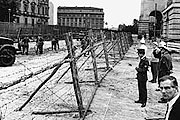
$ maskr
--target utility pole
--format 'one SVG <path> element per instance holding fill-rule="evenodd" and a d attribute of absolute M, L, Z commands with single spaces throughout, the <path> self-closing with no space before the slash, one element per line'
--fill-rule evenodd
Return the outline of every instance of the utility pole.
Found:
<path fill-rule="evenodd" d="M 8 12 L 8 38 L 9 36 L 10 24 L 10 19 L 11 13 L 11 9 L 9 7 Z"/>

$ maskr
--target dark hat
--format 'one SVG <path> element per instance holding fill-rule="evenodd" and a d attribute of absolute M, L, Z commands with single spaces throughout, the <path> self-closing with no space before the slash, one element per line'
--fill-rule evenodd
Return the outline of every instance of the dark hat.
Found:
<path fill-rule="evenodd" d="M 139 54 L 145 54 L 145 49 L 137 49 Z"/>

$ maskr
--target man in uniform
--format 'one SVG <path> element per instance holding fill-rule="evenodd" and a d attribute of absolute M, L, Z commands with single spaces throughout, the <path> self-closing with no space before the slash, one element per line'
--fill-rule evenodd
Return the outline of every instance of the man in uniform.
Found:
<path fill-rule="evenodd" d="M 145 51 L 145 57 L 147 54 L 147 46 L 145 44 L 145 40 L 143 36 L 142 39 L 140 41 L 140 45 L 139 49 L 144 49 Z"/>
<path fill-rule="evenodd" d="M 29 49 L 29 40 L 30 42 L 29 37 L 26 37 L 22 40 L 23 44 L 23 54 L 24 54 L 28 55 Z"/>
<path fill-rule="evenodd" d="M 140 61 L 138 67 L 135 68 L 137 72 L 138 87 L 139 93 L 139 98 L 136 102 L 135 100 L 135 103 L 140 103 L 142 104 L 141 107 L 145 107 L 146 106 L 147 98 L 147 90 L 146 83 L 148 79 L 147 74 L 149 63 L 149 62 L 145 55 L 145 49 L 138 49 L 138 54 L 140 58 Z"/>
<path fill-rule="evenodd" d="M 43 54 L 43 48 L 44 42 L 42 37 L 40 36 L 42 35 L 39 35 L 36 42 L 37 46 L 37 50 L 36 53 L 37 55 L 39 51 L 39 54 Z"/>

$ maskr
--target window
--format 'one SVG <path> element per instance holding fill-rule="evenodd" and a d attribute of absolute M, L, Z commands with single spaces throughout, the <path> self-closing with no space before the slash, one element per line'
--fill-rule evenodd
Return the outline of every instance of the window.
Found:
<path fill-rule="evenodd" d="M 32 13 L 35 13 L 35 7 L 36 3 L 34 2 L 32 2 L 31 5 L 31 9 Z"/>
<path fill-rule="evenodd" d="M 44 16 L 45 11 L 43 6 L 42 9 L 42 13 Z"/>
<path fill-rule="evenodd" d="M 25 18 L 25 23 L 27 26 L 28 22 L 28 18 Z"/>
<path fill-rule="evenodd" d="M 34 26 L 34 19 L 32 19 L 32 26 Z"/>
<path fill-rule="evenodd" d="M 20 18 L 19 17 L 15 18 L 18 20 L 15 22 L 20 23 Z"/>
<path fill-rule="evenodd" d="M 45 7 L 45 14 L 48 15 L 49 15 L 49 10 L 48 12 L 49 8 L 47 7 Z"/>
<path fill-rule="evenodd" d="M 28 12 L 29 5 L 29 1 L 28 0 L 24 0 L 23 3 L 24 7 L 24 11 L 27 12 Z"/>
<path fill-rule="evenodd" d="M 40 9 L 41 9 L 39 5 L 38 7 L 38 14 L 40 14 Z"/>

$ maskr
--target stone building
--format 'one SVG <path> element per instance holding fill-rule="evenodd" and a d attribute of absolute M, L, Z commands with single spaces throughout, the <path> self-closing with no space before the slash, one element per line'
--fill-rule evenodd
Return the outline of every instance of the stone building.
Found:
<path fill-rule="evenodd" d="M 138 34 L 145 34 L 151 38 L 154 37 L 163 37 L 167 40 L 178 41 L 180 41 L 180 4 L 180 0 L 142 0 L 141 3 L 141 11 L 139 19 Z"/>
<path fill-rule="evenodd" d="M 48 24 L 49 14 L 49 0 L 20 0 L 21 3 L 18 10 L 16 12 L 15 17 L 15 21 L 16 23 L 31 24 L 31 25 L 38 24 Z"/>
<path fill-rule="evenodd" d="M 163 15 L 163 38 L 164 36 L 167 40 L 176 41 L 180 42 L 180 0 L 168 0 L 167 5 L 167 7 L 162 11 Z"/>
<path fill-rule="evenodd" d="M 49 25 L 53 25 L 54 23 L 54 6 L 52 2 L 49 2 Z"/>
<path fill-rule="evenodd" d="M 104 28 L 104 13 L 102 8 L 88 7 L 63 7 L 59 6 L 57 10 L 57 24 L 61 26 L 66 26 L 77 27 L 81 27 L 92 28 L 99 29 Z"/>
<path fill-rule="evenodd" d="M 162 12 L 165 8 L 167 3 L 167 0 L 141 0 L 141 10 L 139 19 L 138 34 L 145 34 L 151 38 L 152 37 L 157 36 L 161 36 L 162 32 L 163 18 Z"/>

